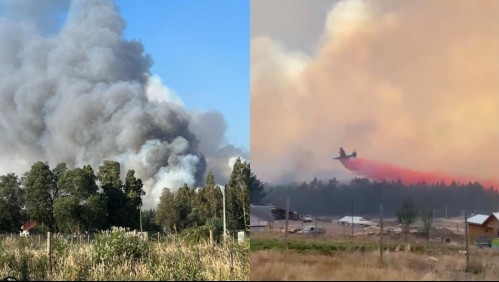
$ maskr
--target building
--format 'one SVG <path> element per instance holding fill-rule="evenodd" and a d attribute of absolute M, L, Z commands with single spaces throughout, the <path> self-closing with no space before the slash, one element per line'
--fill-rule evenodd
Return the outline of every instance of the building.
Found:
<path fill-rule="evenodd" d="M 250 205 L 250 232 L 255 232 L 268 231 L 272 229 L 275 218 L 272 213 L 274 207 L 270 206 L 258 206 Z"/>
<path fill-rule="evenodd" d="M 499 213 L 493 213 L 489 215 L 476 214 L 467 219 L 468 229 L 468 237 L 470 242 L 476 242 L 478 238 L 483 238 L 485 237 L 491 240 L 495 238 L 499 237 Z"/>
<path fill-rule="evenodd" d="M 29 236 L 29 233 L 31 229 L 35 228 L 38 224 L 37 222 L 33 221 L 29 221 L 22 224 L 21 229 L 20 236 L 25 236 L 25 237 Z"/>

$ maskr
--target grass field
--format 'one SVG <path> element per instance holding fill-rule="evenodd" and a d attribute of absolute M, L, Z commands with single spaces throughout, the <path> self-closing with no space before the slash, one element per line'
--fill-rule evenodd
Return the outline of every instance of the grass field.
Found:
<path fill-rule="evenodd" d="M 382 264 L 380 259 L 379 236 L 359 236 L 353 239 L 325 236 L 313 237 L 294 234 L 290 234 L 287 254 L 284 250 L 283 234 L 274 232 L 252 234 L 250 262 L 250 280 L 257 280 L 495 280 L 499 279 L 499 252 L 489 249 L 481 249 L 471 246 L 469 268 L 466 270 L 466 258 L 462 251 L 465 249 L 462 241 L 449 243 L 433 240 L 429 242 L 418 237 L 410 236 L 408 242 L 400 238 L 385 238 L 385 250 Z"/>
<path fill-rule="evenodd" d="M 225 246 L 221 245 L 210 246 L 208 242 L 192 243 L 179 238 L 160 242 L 154 241 L 143 241 L 136 237 L 131 238 L 118 233 L 107 236 L 102 235 L 89 243 L 72 244 L 64 240 L 54 240 L 53 262 L 51 272 L 48 267 L 48 258 L 45 244 L 40 245 L 38 240 L 30 238 L 8 237 L 0 242 L 0 277 L 11 275 L 20 280 L 132 280 L 138 281 L 143 280 L 249 280 L 249 241 L 240 244 L 236 243 L 230 243 Z"/>

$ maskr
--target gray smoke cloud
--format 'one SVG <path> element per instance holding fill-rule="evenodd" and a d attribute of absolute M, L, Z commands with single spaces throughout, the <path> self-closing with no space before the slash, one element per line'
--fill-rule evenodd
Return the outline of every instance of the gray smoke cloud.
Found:
<path fill-rule="evenodd" d="M 123 172 L 134 168 L 138 177 L 143 178 L 146 195 L 143 199 L 145 208 L 155 207 L 163 187 L 176 189 L 185 183 L 196 186 L 204 181 L 203 177 L 208 169 L 213 171 L 218 182 L 224 183 L 229 175 L 231 158 L 244 154 L 240 149 L 226 144 L 224 135 L 226 127 L 223 117 L 217 112 L 197 113 L 193 114 L 187 111 L 179 98 L 163 84 L 160 79 L 149 72 L 152 62 L 140 42 L 125 40 L 122 34 L 126 25 L 112 1 L 104 0 L 48 1 L 0 1 L 0 172 L 24 173 L 34 161 L 45 160 L 52 166 L 60 162 L 65 162 L 71 166 L 91 164 L 95 171 L 102 160 L 109 159 L 121 161 Z M 62 21 L 58 18 L 68 8 L 66 21 Z"/>

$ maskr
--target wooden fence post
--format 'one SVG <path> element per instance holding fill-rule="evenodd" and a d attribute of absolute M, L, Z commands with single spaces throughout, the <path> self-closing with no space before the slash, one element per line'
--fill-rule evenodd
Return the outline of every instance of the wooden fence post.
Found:
<path fill-rule="evenodd" d="M 468 233 L 468 225 L 466 215 L 466 211 L 464 211 L 464 215 L 465 233 L 466 251 L 466 271 L 468 271 L 469 267 L 469 252 Z"/>
<path fill-rule="evenodd" d="M 47 246 L 48 264 L 49 272 L 51 275 L 52 267 L 52 234 L 51 232 L 47 232 Z"/>
<path fill-rule="evenodd" d="M 383 242 L 383 205 L 380 205 L 380 260 L 382 265 L 383 263 L 383 253 L 384 249 Z"/>
<path fill-rule="evenodd" d="M 213 232 L 214 231 L 210 229 L 209 232 L 210 242 L 210 246 L 213 247 L 214 243 Z"/>
<path fill-rule="evenodd" d="M 285 244 L 285 256 L 287 256 L 288 242 L 288 229 L 289 211 L 289 197 L 287 197 L 286 202 L 286 208 L 285 225 L 285 234 L 284 238 Z"/>

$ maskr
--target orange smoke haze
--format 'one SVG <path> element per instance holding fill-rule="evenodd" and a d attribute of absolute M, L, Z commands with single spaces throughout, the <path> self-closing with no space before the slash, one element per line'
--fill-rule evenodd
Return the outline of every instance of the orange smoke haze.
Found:
<path fill-rule="evenodd" d="M 462 0 L 374 1 L 347 0 L 336 3 L 327 16 L 318 50 L 310 54 L 289 50 L 281 43 L 269 37 L 253 37 L 251 43 L 251 167 L 264 182 L 288 182 L 296 180 L 308 180 L 316 176 L 346 178 L 352 176 L 340 163 L 330 160 L 340 146 L 357 149 L 359 157 L 378 160 L 417 171 L 440 171 L 445 175 L 455 176 L 470 175 L 470 180 L 499 179 L 499 0 Z M 278 17 L 275 21 L 294 20 Z M 409 171 L 393 169 L 398 173 Z"/>
<path fill-rule="evenodd" d="M 347 159 L 340 159 L 341 163 L 348 169 L 362 176 L 377 180 L 399 180 L 405 185 L 422 183 L 433 184 L 442 182 L 447 185 L 449 185 L 454 181 L 461 184 L 466 184 L 470 182 L 478 182 L 487 188 L 492 187 L 499 190 L 499 181 L 481 180 L 468 177 L 457 177 L 435 172 L 421 172 L 384 163 L 360 158 L 349 158 Z"/>

